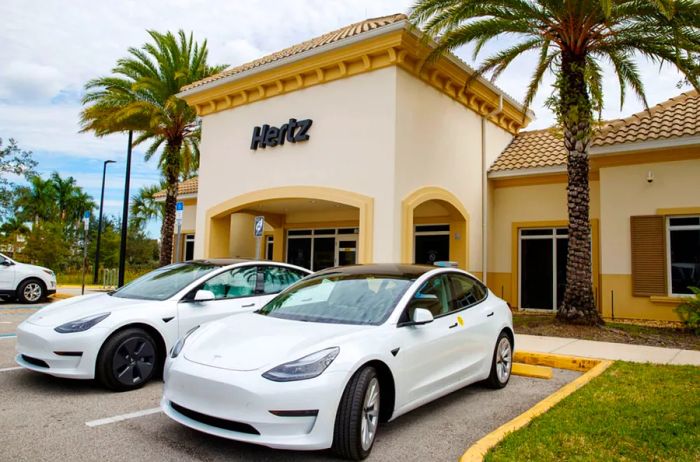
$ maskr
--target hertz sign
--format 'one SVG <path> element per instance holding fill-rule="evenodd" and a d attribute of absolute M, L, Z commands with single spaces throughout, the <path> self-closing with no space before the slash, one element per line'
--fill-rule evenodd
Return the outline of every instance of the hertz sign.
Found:
<path fill-rule="evenodd" d="M 298 121 L 292 117 L 288 122 L 284 124 L 280 127 L 276 127 L 266 124 L 254 127 L 253 132 L 250 149 L 255 151 L 259 148 L 274 147 L 280 145 L 284 145 L 285 141 L 292 143 L 307 141 L 310 137 L 308 132 L 313 122 L 311 119 L 307 119 Z"/>

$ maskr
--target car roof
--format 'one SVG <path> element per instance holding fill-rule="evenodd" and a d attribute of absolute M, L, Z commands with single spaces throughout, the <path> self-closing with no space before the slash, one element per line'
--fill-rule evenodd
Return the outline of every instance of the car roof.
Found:
<path fill-rule="evenodd" d="M 182 263 L 193 264 L 201 264 L 218 266 L 222 267 L 241 263 L 245 263 L 254 261 L 254 260 L 239 258 L 215 258 L 213 259 L 200 259 L 187 261 Z"/>
<path fill-rule="evenodd" d="M 359 274 L 377 276 L 388 276 L 399 277 L 409 279 L 416 279 L 426 273 L 440 268 L 435 266 L 412 264 L 390 263 L 383 263 L 379 264 L 370 264 L 354 265 L 330 268 L 314 273 L 317 275 L 332 274 L 351 275 L 355 275 Z"/>

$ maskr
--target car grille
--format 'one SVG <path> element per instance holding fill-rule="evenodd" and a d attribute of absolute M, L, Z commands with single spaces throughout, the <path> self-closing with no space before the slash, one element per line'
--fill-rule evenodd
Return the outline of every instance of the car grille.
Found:
<path fill-rule="evenodd" d="M 171 401 L 172 408 L 181 414 L 194 420 L 207 425 L 231 431 L 249 434 L 260 435 L 260 432 L 252 426 L 248 424 L 236 421 L 228 420 L 206 415 L 183 407 Z"/>
<path fill-rule="evenodd" d="M 24 361 L 28 363 L 36 366 L 45 368 L 49 368 L 49 365 L 44 361 L 40 359 L 35 358 L 24 355 L 21 356 Z"/>

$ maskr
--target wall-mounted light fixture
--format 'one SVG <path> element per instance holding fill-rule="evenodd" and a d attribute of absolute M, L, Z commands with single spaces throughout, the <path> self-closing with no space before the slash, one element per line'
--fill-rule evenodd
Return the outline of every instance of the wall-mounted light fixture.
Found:
<path fill-rule="evenodd" d="M 654 181 L 655 177 L 654 178 L 654 174 L 651 170 L 649 171 L 648 171 L 646 176 L 646 180 L 648 183 L 652 183 Z"/>

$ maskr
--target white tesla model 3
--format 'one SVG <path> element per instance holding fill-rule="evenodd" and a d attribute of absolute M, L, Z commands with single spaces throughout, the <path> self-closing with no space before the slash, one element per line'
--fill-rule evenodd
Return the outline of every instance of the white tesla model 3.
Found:
<path fill-rule="evenodd" d="M 38 311 L 17 327 L 16 362 L 25 368 L 60 377 L 83 379 L 96 379 L 109 388 L 121 391 L 140 387 L 161 370 L 168 351 L 180 336 L 202 323 L 233 314 L 254 310 L 262 306 L 284 288 L 311 273 L 306 269 L 281 263 L 234 260 L 196 260 L 162 267 L 137 279 L 114 292 L 82 296 L 54 303 Z"/>
<path fill-rule="evenodd" d="M 224 318 L 191 331 L 177 342 L 166 361 L 162 409 L 171 418 L 184 425 L 216 436 L 285 449 L 332 449 L 342 457 L 364 459 L 372 449 L 379 421 L 387 421 L 471 383 L 484 380 L 492 387 L 503 388 L 510 378 L 514 337 L 510 308 L 471 275 L 461 270 L 423 266 L 386 264 L 353 266 L 323 270 L 290 287 L 258 311 Z"/>

